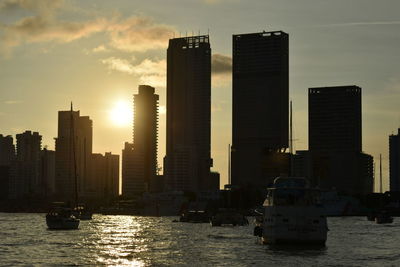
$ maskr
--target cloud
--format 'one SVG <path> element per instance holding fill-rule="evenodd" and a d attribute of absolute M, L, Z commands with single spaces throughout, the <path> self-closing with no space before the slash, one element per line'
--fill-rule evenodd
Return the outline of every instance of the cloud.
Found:
<path fill-rule="evenodd" d="M 220 54 L 215 54 L 213 55 L 212 56 L 212 73 L 217 74 L 231 74 L 232 68 L 232 58 L 228 56 Z"/>
<path fill-rule="evenodd" d="M 133 66 L 130 62 L 124 59 L 123 59 L 112 57 L 106 59 L 100 60 L 100 62 L 106 65 L 107 65 L 108 69 L 117 71 L 125 73 L 132 74 L 134 73 Z"/>
<path fill-rule="evenodd" d="M 61 9 L 63 1 L 59 0 L 7 0 L 1 4 L 0 9 L 4 10 L 23 9 L 32 11 L 35 14 L 20 19 L 8 24 L 0 23 L 0 48 L 3 53 L 10 52 L 12 48 L 26 43 L 41 42 L 56 42 L 65 43 L 91 36 L 96 33 L 103 33 L 108 38 L 109 42 L 108 46 L 119 50 L 132 52 L 135 51 L 142 52 L 155 49 L 166 48 L 169 38 L 173 37 L 174 27 L 156 23 L 152 18 L 141 16 L 135 16 L 125 19 L 121 19 L 117 14 L 109 18 L 101 17 L 84 21 L 67 21 L 59 20 L 56 16 L 57 11 Z M 100 45 L 97 49 L 102 49 Z"/>
<path fill-rule="evenodd" d="M 23 103 L 23 101 L 17 100 L 8 100 L 3 103 L 10 105 L 14 104 L 18 104 Z"/>
<path fill-rule="evenodd" d="M 9 11 L 26 10 L 35 11 L 40 13 L 43 15 L 51 15 L 54 11 L 54 10 L 58 9 L 63 6 L 64 1 L 62 0 L 6 0 L 1 3 L 0 4 L 0 10 L 3 10 L 9 12 Z"/>
<path fill-rule="evenodd" d="M 327 24 L 316 26 L 319 27 L 333 27 L 352 26 L 363 26 L 382 25 L 400 25 L 400 21 L 373 21 L 371 22 L 355 22 L 343 23 L 331 24 Z"/>
<path fill-rule="evenodd" d="M 232 64 L 232 58 L 228 56 L 220 54 L 213 54 L 212 57 L 212 87 L 223 87 L 230 86 L 231 82 Z"/>
<path fill-rule="evenodd" d="M 106 65 L 108 69 L 124 73 L 133 75 L 139 78 L 139 83 L 150 85 L 156 87 L 165 87 L 166 81 L 166 60 L 158 60 L 145 59 L 138 64 L 134 65 L 129 60 L 113 57 L 104 59 L 100 60 L 100 62 Z"/>
<path fill-rule="evenodd" d="M 92 49 L 92 52 L 95 53 L 104 52 L 108 50 L 104 45 L 100 45 Z"/>

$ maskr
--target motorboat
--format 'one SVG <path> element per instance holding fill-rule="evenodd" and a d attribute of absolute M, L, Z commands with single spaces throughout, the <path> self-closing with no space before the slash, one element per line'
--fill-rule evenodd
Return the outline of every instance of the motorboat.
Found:
<path fill-rule="evenodd" d="M 65 230 L 78 229 L 80 221 L 80 220 L 75 217 L 72 212 L 72 209 L 68 208 L 60 207 L 55 207 L 48 212 L 46 216 L 46 222 L 48 229 L 55 230 Z"/>
<path fill-rule="evenodd" d="M 79 204 L 74 208 L 73 213 L 75 217 L 81 220 L 91 220 L 92 218 L 93 213 L 86 209 L 85 205 L 83 204 Z"/>
<path fill-rule="evenodd" d="M 254 235 L 259 236 L 264 244 L 296 244 L 325 245 L 328 230 L 327 221 L 323 207 L 320 202 L 319 197 L 320 193 L 318 189 L 311 188 L 307 180 L 303 178 L 291 177 L 279 177 L 274 180 L 273 186 L 267 189 L 267 196 L 263 205 L 264 209 L 262 222 L 254 228 Z"/>
<path fill-rule="evenodd" d="M 232 225 L 234 226 L 238 225 L 241 226 L 248 225 L 248 221 L 246 217 L 244 215 L 237 211 L 233 209 L 220 209 L 215 215 L 211 217 L 210 222 L 212 226 Z"/>
<path fill-rule="evenodd" d="M 375 222 L 378 224 L 384 224 L 393 223 L 393 218 L 390 214 L 385 211 L 381 211 L 383 212 L 378 213 L 375 218 Z"/>

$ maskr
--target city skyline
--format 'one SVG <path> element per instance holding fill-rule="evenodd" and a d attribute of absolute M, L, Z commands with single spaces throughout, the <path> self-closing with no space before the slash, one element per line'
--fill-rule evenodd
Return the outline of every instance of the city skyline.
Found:
<path fill-rule="evenodd" d="M 54 1 L 59 6 L 31 7 L 26 11 L 7 5 L 8 1 L 4 1 L 0 4 L 5 26 L 0 29 L 7 38 L 7 42 L 2 42 L 2 56 L 0 60 L 0 75 L 2 82 L 0 93 L 0 133 L 13 136 L 26 130 L 39 131 L 43 137 L 42 145 L 54 149 L 53 138 L 57 136 L 56 111 L 65 109 L 70 100 L 74 101 L 82 112 L 89 115 L 94 122 L 93 152 L 108 151 L 120 154 L 125 140 L 130 140 L 132 122 L 122 128 L 109 119 L 109 110 L 121 100 L 129 103 L 137 85 L 145 83 L 158 88 L 160 96 L 160 128 L 158 163 L 165 154 L 165 64 L 167 40 L 180 32 L 185 36 L 187 28 L 202 29 L 202 34 L 209 29 L 213 47 L 212 126 L 211 154 L 214 159 L 214 170 L 221 172 L 221 185 L 227 184 L 227 145 L 231 139 L 230 111 L 231 107 L 230 51 L 232 34 L 269 30 L 282 30 L 290 34 L 290 97 L 294 102 L 294 129 L 297 149 L 307 149 L 307 89 L 311 87 L 356 84 L 363 88 L 363 149 L 377 158 L 382 152 L 384 161 L 384 189 L 388 189 L 388 141 L 387 136 L 397 130 L 399 124 L 397 104 L 400 90 L 396 67 L 399 61 L 396 49 L 400 40 L 390 32 L 395 32 L 399 26 L 395 16 L 400 4 L 388 0 L 386 5 L 360 2 L 366 11 L 358 14 L 348 11 L 341 11 L 345 7 L 352 11 L 357 5 L 357 1 L 347 5 L 343 2 L 318 4 L 314 1 L 304 1 L 314 4 L 308 18 L 290 15 L 304 9 L 300 3 L 293 4 L 272 2 L 266 4 L 271 12 L 268 19 L 256 9 L 265 10 L 262 3 L 255 3 L 251 6 L 253 21 L 241 23 L 243 15 L 216 23 L 218 13 L 225 9 L 235 15 L 243 4 L 239 1 L 200 1 L 189 4 L 200 13 L 183 25 L 184 19 L 194 14 L 184 14 L 179 19 L 169 15 L 170 8 L 176 7 L 177 2 L 162 11 L 153 9 L 149 4 L 141 3 L 135 8 L 125 1 L 120 1 L 119 17 L 112 20 L 94 18 L 111 16 L 105 11 L 111 3 L 96 3 L 89 1 L 83 4 L 73 1 L 66 1 L 62 6 L 60 1 Z M 55 27 L 40 28 L 36 33 L 18 31 L 18 23 L 29 16 L 45 18 L 47 23 Z M 130 42 L 117 34 L 108 36 L 107 26 L 142 34 L 144 41 L 138 44 Z M 64 36 L 56 35 L 73 21 L 82 30 Z M 210 18 L 208 23 L 201 22 L 201 15 L 208 11 Z M 148 34 L 157 30 L 162 33 L 157 38 Z M 82 11 L 92 6 L 94 14 Z M 153 18 L 143 20 L 139 24 L 137 18 Z M 154 49 L 148 50 L 145 46 L 151 44 Z"/>

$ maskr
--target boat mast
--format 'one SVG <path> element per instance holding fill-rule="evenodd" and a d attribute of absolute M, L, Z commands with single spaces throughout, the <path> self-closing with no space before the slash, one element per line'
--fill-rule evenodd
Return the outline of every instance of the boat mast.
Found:
<path fill-rule="evenodd" d="M 232 145 L 228 144 L 228 184 L 231 185 L 231 146 Z"/>
<path fill-rule="evenodd" d="M 78 184 L 77 177 L 76 159 L 75 142 L 75 131 L 74 127 L 73 110 L 73 105 L 71 100 L 70 117 L 70 138 L 72 138 L 72 148 L 73 158 L 74 176 L 74 188 L 75 206 L 79 205 L 78 204 L 78 187 L 77 182 Z"/>
<path fill-rule="evenodd" d="M 382 157 L 380 153 L 380 193 L 383 193 L 382 182 Z"/>
<path fill-rule="evenodd" d="M 292 111 L 292 102 L 290 99 L 290 107 L 289 120 L 290 124 L 289 131 L 289 148 L 290 166 L 290 176 L 293 176 L 293 143 L 293 139 L 292 118 L 293 120 Z"/>

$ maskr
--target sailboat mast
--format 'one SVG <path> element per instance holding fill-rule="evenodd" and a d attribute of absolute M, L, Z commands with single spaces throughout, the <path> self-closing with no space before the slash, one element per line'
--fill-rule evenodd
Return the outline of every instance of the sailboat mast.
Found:
<path fill-rule="evenodd" d="M 380 153 L 380 193 L 383 193 L 382 182 L 382 157 Z"/>
<path fill-rule="evenodd" d="M 228 182 L 230 186 L 231 184 L 231 146 L 232 145 L 228 144 Z"/>
<path fill-rule="evenodd" d="M 78 187 L 77 182 L 78 184 L 77 177 L 76 159 L 75 142 L 75 131 L 74 127 L 73 110 L 73 105 L 71 101 L 70 120 L 70 129 L 72 141 L 72 148 L 73 158 L 74 176 L 74 187 L 75 207 L 78 203 Z"/>
<path fill-rule="evenodd" d="M 290 122 L 289 129 L 289 148 L 290 166 L 290 176 L 293 176 L 294 174 L 293 168 L 294 170 L 293 161 L 293 133 L 292 126 L 293 122 L 292 107 L 292 101 L 290 101 L 290 105 L 289 122 Z"/>

